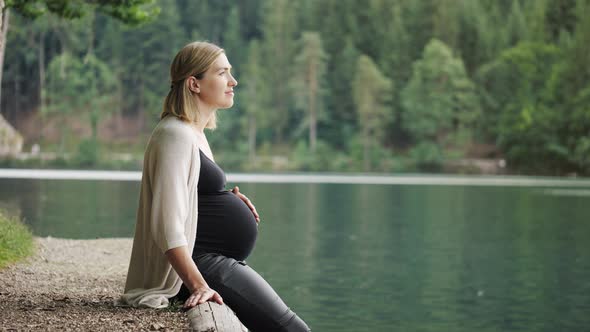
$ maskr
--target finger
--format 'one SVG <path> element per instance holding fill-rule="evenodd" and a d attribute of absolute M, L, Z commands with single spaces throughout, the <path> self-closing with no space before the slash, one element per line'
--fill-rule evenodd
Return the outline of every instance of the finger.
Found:
<path fill-rule="evenodd" d="M 194 306 L 195 306 L 200 303 L 200 301 L 203 295 L 202 293 L 198 293 L 192 301 L 191 303 L 193 307 Z"/>
<path fill-rule="evenodd" d="M 240 195 L 239 197 L 246 203 L 249 208 L 253 211 L 255 210 L 255 208 L 253 204 L 245 195 L 241 194 Z"/>
<path fill-rule="evenodd" d="M 199 299 L 197 303 L 197 304 L 201 304 L 207 301 L 212 295 L 212 291 L 210 290 L 205 292 L 204 292 L 200 298 Z"/>
<path fill-rule="evenodd" d="M 239 196 L 239 198 L 243 200 L 247 205 L 253 213 L 256 219 L 259 221 L 260 218 L 255 207 L 252 202 L 248 199 L 248 197 L 243 194 L 240 193 L 238 196 Z"/>
<path fill-rule="evenodd" d="M 253 207 L 252 203 L 251 202 L 248 197 L 243 194 L 240 193 L 240 196 L 239 196 L 244 202 L 248 204 L 248 206 Z"/>
<path fill-rule="evenodd" d="M 248 197 L 245 195 L 241 193 L 238 193 L 238 196 L 245 202 L 249 201 Z"/>
<path fill-rule="evenodd" d="M 254 209 L 255 209 L 253 204 L 246 198 L 246 203 L 251 210 L 254 211 Z"/>
<path fill-rule="evenodd" d="M 213 296 L 213 300 L 219 304 L 223 304 L 223 300 L 221 296 L 216 292 L 214 292 L 215 294 Z"/>
<path fill-rule="evenodd" d="M 259 219 L 259 216 L 257 212 L 255 207 L 254 206 L 251 202 L 247 202 L 247 204 L 252 212 L 256 219 Z"/>
<path fill-rule="evenodd" d="M 259 215 L 254 205 L 253 204 L 249 204 L 251 205 L 251 209 L 253 213 L 256 218 L 259 218 Z"/>
<path fill-rule="evenodd" d="M 183 307 L 185 308 L 189 308 L 192 307 L 192 302 L 194 298 L 193 296 L 190 296 L 185 302 Z"/>

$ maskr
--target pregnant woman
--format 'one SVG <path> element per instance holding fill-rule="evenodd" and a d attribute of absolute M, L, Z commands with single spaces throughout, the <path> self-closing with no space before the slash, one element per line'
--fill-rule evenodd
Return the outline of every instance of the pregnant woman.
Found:
<path fill-rule="evenodd" d="M 137 307 L 165 308 L 172 297 L 184 301 L 184 307 L 189 308 L 208 301 L 227 304 L 250 331 L 310 331 L 305 322 L 289 309 L 267 282 L 244 261 L 255 246 L 259 217 L 254 206 L 236 187 L 231 191 L 225 190 L 226 180 L 224 172 L 215 162 L 204 131 L 216 128 L 216 111 L 233 106 L 234 87 L 238 84 L 231 72 L 231 66 L 222 48 L 208 42 L 195 42 L 187 45 L 178 52 L 171 65 L 171 88 L 165 101 L 161 119 L 155 128 L 146 148 L 134 241 L 124 293 L 121 298 L 122 303 Z"/>

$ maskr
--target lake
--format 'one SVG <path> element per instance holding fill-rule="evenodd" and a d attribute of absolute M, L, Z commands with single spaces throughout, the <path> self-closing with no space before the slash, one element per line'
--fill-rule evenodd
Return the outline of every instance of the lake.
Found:
<path fill-rule="evenodd" d="M 403 176 L 386 184 L 366 183 L 304 183 L 240 182 L 229 176 L 228 189 L 236 184 L 252 200 L 261 216 L 258 242 L 247 262 L 269 281 L 290 307 L 316 331 L 324 332 L 395 331 L 578 331 L 590 328 L 590 183 L 528 178 L 523 182 L 492 183 L 463 181 L 446 183 L 445 177 L 433 177 L 441 181 L 406 182 Z M 0 207 L 23 218 L 36 235 L 69 238 L 132 237 L 138 199 L 139 181 L 18 179 L 0 178 Z"/>

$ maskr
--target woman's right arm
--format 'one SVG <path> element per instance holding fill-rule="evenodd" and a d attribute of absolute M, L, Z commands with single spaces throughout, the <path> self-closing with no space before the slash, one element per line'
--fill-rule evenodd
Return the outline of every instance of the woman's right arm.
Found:
<path fill-rule="evenodd" d="M 195 146 L 191 143 L 193 132 L 182 127 L 167 127 L 152 135 L 153 143 L 146 152 L 147 166 L 152 194 L 151 211 L 151 230 L 154 241 L 165 254 L 166 258 L 192 295 L 185 301 L 184 308 L 192 307 L 210 300 L 223 303 L 220 295 L 209 287 L 201 274 L 192 258 L 188 248 L 188 240 L 185 234 L 186 230 L 186 224 L 189 213 L 189 193 L 188 182 L 192 164 L 196 171 L 197 177 L 200 169 L 200 160 Z M 198 158 L 193 158 L 196 152 Z"/>
<path fill-rule="evenodd" d="M 165 252 L 166 257 L 185 285 L 189 289 L 191 296 L 185 301 L 184 308 L 189 308 L 203 303 L 209 300 L 213 300 L 219 304 L 223 304 L 223 301 L 220 295 L 209 287 L 189 254 L 187 246 L 182 246 L 170 249 Z"/>

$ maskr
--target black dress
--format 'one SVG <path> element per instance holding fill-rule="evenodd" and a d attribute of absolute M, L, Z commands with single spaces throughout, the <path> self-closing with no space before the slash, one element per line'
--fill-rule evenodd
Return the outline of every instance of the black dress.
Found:
<path fill-rule="evenodd" d="M 222 169 L 199 150 L 201 163 L 198 187 L 198 208 L 197 235 L 192 257 L 208 285 L 220 294 L 225 304 L 232 309 L 243 324 L 252 332 L 282 331 L 287 332 L 311 331 L 304 321 L 293 312 L 263 278 L 243 260 L 249 255 L 254 247 L 258 232 L 255 218 L 247 205 L 232 192 L 225 190 L 226 178 Z M 190 295 L 190 291 L 183 284 L 175 299 L 185 302 Z"/>
<path fill-rule="evenodd" d="M 241 261 L 245 260 L 253 250 L 258 233 L 256 220 L 252 212 L 245 202 L 244 202 L 233 193 L 225 189 L 226 177 L 222 169 L 199 149 L 201 164 L 198 186 L 198 213 L 196 241 L 193 253 L 194 258 L 203 253 L 219 253 L 225 256 Z"/>

